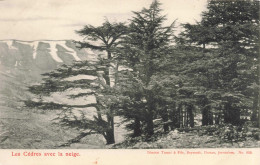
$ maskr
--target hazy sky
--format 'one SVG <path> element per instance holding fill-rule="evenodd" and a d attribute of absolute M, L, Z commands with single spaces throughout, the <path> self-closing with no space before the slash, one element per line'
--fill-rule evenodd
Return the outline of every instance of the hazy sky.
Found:
<path fill-rule="evenodd" d="M 115 21 L 120 21 L 124 22 L 131 18 L 132 14 L 132 11 L 139 11 L 144 7 L 149 7 L 153 0 L 0 0 L 0 40 L 5 39 L 35 40 L 48 39 L 60 40 L 61 39 L 81 39 L 74 31 L 81 29 L 84 25 L 89 24 L 97 26 L 97 25 L 101 25 L 105 18 L 112 22 Z M 194 20 L 200 20 L 200 13 L 206 9 L 206 4 L 207 0 L 160 0 L 163 10 L 164 8 L 163 14 L 166 14 L 168 19 L 168 24 L 177 18 L 179 23 L 183 23 L 187 22 L 194 23 Z"/>

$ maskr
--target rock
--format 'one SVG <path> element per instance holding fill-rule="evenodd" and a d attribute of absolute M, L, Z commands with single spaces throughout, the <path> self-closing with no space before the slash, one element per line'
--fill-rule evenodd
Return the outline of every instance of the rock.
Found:
<path fill-rule="evenodd" d="M 172 130 L 169 134 L 171 139 L 174 140 L 181 138 L 180 137 L 180 136 L 177 130 L 173 131 Z"/>
<path fill-rule="evenodd" d="M 251 137 L 252 136 L 252 132 L 248 132 L 247 131 L 246 136 Z"/>
<path fill-rule="evenodd" d="M 35 142 L 41 142 L 43 140 L 41 139 L 37 138 L 39 139 L 35 139 Z"/>
<path fill-rule="evenodd" d="M 195 136 L 191 133 L 187 133 L 186 136 Z"/>
<path fill-rule="evenodd" d="M 181 143 L 177 143 L 176 146 L 177 148 L 181 148 L 182 146 L 182 144 Z"/>
<path fill-rule="evenodd" d="M 238 146 L 241 148 L 245 146 L 246 145 L 242 142 L 237 144 L 239 145 Z"/>
<path fill-rule="evenodd" d="M 151 144 L 150 146 L 147 142 L 144 142 L 140 144 L 139 147 L 139 148 L 146 149 L 151 148 Z"/>

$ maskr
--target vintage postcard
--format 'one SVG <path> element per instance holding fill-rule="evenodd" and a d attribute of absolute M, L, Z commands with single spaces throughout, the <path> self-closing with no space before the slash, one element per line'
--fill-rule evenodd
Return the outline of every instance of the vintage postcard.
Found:
<path fill-rule="evenodd" d="M 259 21 L 260 13 L 258 0 L 100 0 L 87 0 L 0 0 L 0 165 L 40 164 L 101 164 L 155 164 L 188 165 L 201 164 L 214 165 L 219 164 L 260 165 L 260 102 Z"/>

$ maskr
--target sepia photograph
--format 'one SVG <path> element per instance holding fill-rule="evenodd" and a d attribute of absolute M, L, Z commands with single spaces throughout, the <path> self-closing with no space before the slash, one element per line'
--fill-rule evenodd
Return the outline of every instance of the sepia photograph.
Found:
<path fill-rule="evenodd" d="M 147 154 L 158 154 L 153 149 L 215 149 L 260 148 L 260 95 L 259 26 L 259 1 L 255 0 L 218 0 L 95 0 L 43 0 L 0 0 L 0 149 L 131 149 L 148 149 Z M 12 152 L 12 156 L 21 156 L 16 153 Z M 79 156 L 72 153 L 74 157 Z M 204 154 L 214 154 L 209 152 Z"/>

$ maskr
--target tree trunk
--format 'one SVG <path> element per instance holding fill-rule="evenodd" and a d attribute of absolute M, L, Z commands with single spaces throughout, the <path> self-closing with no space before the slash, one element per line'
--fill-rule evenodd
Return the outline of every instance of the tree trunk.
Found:
<path fill-rule="evenodd" d="M 154 128 L 153 119 L 153 115 L 150 113 L 148 113 L 146 123 L 147 121 L 146 131 L 148 136 L 152 136 L 154 133 Z"/>
<path fill-rule="evenodd" d="M 154 103 L 150 97 L 148 99 L 147 97 L 148 110 L 147 108 L 146 122 L 147 126 L 146 124 L 146 132 L 148 136 L 150 136 L 154 134 L 154 128 L 153 117 L 153 113 Z"/>
<path fill-rule="evenodd" d="M 181 128 L 183 128 L 183 108 L 182 104 L 180 104 L 179 109 L 180 116 L 179 114 L 180 129 Z"/>
<path fill-rule="evenodd" d="M 218 125 L 220 124 L 220 115 L 221 114 L 217 113 L 215 115 L 215 124 Z"/>
<path fill-rule="evenodd" d="M 107 114 L 108 130 L 106 132 L 106 138 L 107 144 L 113 144 L 115 143 L 114 130 L 114 118 L 112 109 L 109 109 L 109 112 Z M 106 64 L 106 68 L 104 74 L 104 78 L 106 82 L 106 85 L 110 86 L 111 82 L 110 79 L 110 73 L 109 68 L 110 70 L 110 64 Z M 107 52 L 108 59 L 111 59 L 111 53 L 108 49 Z"/>
<path fill-rule="evenodd" d="M 202 113 L 202 124 L 203 126 L 208 125 L 209 125 L 209 108 L 210 107 L 206 106 L 204 108 L 203 106 Z"/>
<path fill-rule="evenodd" d="M 142 131 L 141 130 L 141 125 L 140 120 L 137 116 L 134 120 L 134 130 L 133 137 L 136 137 L 141 136 Z"/>
<path fill-rule="evenodd" d="M 187 112 L 187 108 L 185 107 L 183 108 L 184 112 L 183 110 L 183 117 L 184 115 L 183 119 L 184 119 L 183 123 L 184 127 L 187 127 L 188 126 L 188 122 L 187 118 L 188 120 Z"/>
<path fill-rule="evenodd" d="M 238 109 L 234 107 L 232 107 L 230 102 L 226 103 L 226 104 L 224 112 L 224 121 L 225 123 L 229 123 L 235 125 L 239 125 L 240 123 L 240 113 L 239 109 Z"/>
<path fill-rule="evenodd" d="M 110 115 L 112 114 L 107 114 L 107 118 L 109 126 L 108 130 L 106 132 L 106 138 L 107 144 L 113 144 L 115 143 L 114 132 L 114 117 Z"/>
<path fill-rule="evenodd" d="M 202 111 L 202 125 L 213 125 L 213 113 L 211 112 L 210 105 L 209 107 L 208 105 L 204 107 Z"/>
<path fill-rule="evenodd" d="M 181 120 L 180 122 L 181 118 L 180 115 L 181 117 L 181 110 L 182 104 L 180 103 L 177 108 L 175 112 L 176 112 L 174 116 L 175 118 L 174 122 L 174 126 L 177 128 L 180 128 L 181 126 Z"/>
<path fill-rule="evenodd" d="M 194 127 L 194 117 L 193 110 L 194 106 L 190 104 L 187 106 L 187 111 L 189 118 L 189 123 L 190 127 Z"/>
<path fill-rule="evenodd" d="M 114 134 L 114 130 L 113 129 L 109 129 L 106 133 L 106 138 L 105 136 L 107 144 L 107 145 L 112 144 L 116 143 L 115 142 Z"/>
<path fill-rule="evenodd" d="M 168 132 L 169 130 L 169 125 L 168 121 L 169 117 L 168 118 L 167 108 L 162 116 L 163 123 L 164 121 L 165 123 L 163 125 L 164 132 Z"/>
<path fill-rule="evenodd" d="M 164 122 L 163 126 L 164 132 L 168 132 L 169 130 L 169 122 L 168 124 L 169 117 L 168 110 L 168 106 L 166 106 L 166 102 L 162 101 L 160 101 L 159 104 L 160 107 L 164 107 L 160 110 L 162 111 L 159 111 L 161 118 L 162 116 L 162 121 Z"/>
<path fill-rule="evenodd" d="M 208 110 L 204 108 L 202 110 L 202 126 L 208 125 L 208 116 L 207 113 L 208 115 Z"/>
<path fill-rule="evenodd" d="M 260 128 L 260 108 L 259 110 L 260 106 L 258 106 L 258 128 Z M 259 96 L 259 98 L 260 98 L 260 97 Z M 260 101 L 259 100 L 259 102 L 260 102 Z"/>
<path fill-rule="evenodd" d="M 209 106 L 208 117 L 209 121 L 208 119 L 208 125 L 213 125 L 213 121 L 214 117 L 213 119 L 213 114 L 210 107 Z"/>
<path fill-rule="evenodd" d="M 177 114 L 176 105 L 177 104 L 173 103 L 173 107 L 172 105 L 169 112 L 169 117 L 171 121 L 170 128 L 171 126 L 171 130 L 173 130 L 176 126 L 177 117 L 176 119 Z"/>
<path fill-rule="evenodd" d="M 202 123 L 203 127 L 205 125 L 213 125 L 213 113 L 211 111 L 211 107 L 208 105 L 209 103 L 208 99 L 205 95 L 202 99 L 202 108 L 203 106 L 202 111 Z"/>
<path fill-rule="evenodd" d="M 203 43 L 203 49 L 205 52 L 206 45 L 207 44 Z"/>
<path fill-rule="evenodd" d="M 260 128 L 260 96 L 259 98 L 260 89 L 258 89 L 258 109 L 257 107 L 258 113 L 258 120 L 257 125 L 258 123 L 258 128 Z M 259 60 L 259 64 L 257 68 L 258 70 L 258 81 L 257 79 L 258 82 L 258 86 L 260 83 L 260 66 L 259 68 L 260 64 L 260 60 L 258 59 Z M 259 49 L 260 51 L 260 48 Z"/>
<path fill-rule="evenodd" d="M 251 121 L 257 122 L 258 120 L 258 116 L 257 118 L 258 114 L 258 103 L 259 97 L 258 99 L 259 95 L 258 91 L 254 91 L 254 95 L 253 106 L 252 110 L 253 108 L 253 110 L 251 118 Z"/>

